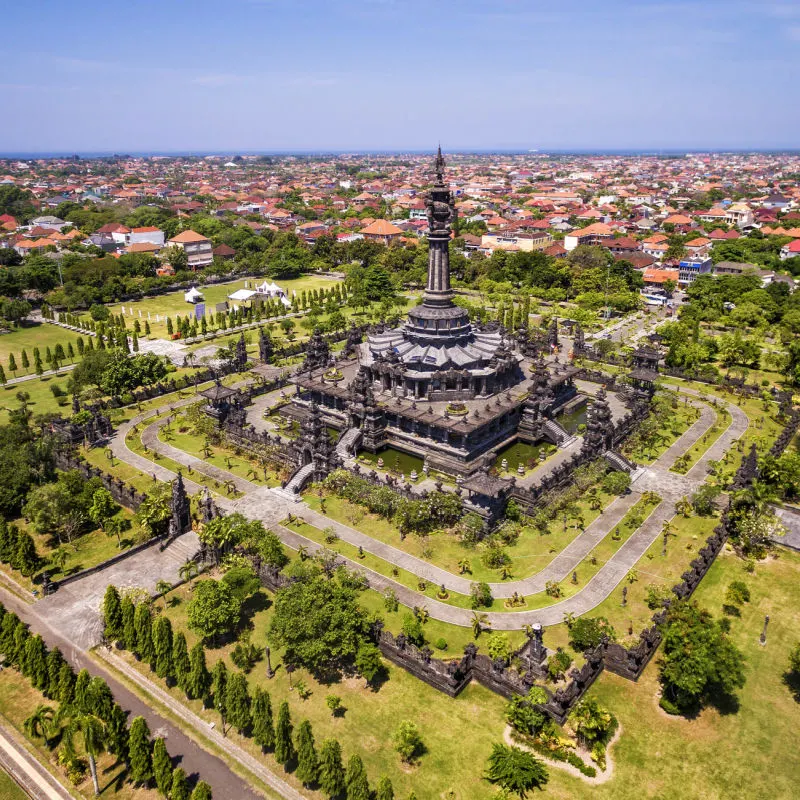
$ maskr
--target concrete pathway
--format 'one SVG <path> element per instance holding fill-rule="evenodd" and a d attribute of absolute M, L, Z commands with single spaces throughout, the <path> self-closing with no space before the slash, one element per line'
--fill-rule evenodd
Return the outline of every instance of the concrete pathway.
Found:
<path fill-rule="evenodd" d="M 21 737 L 9 727 L 0 722 L 0 767 L 8 773 L 29 797 L 45 800 L 73 800 L 73 796 L 65 786 L 60 783 L 20 741 Z"/>
<path fill-rule="evenodd" d="M 655 491 L 663 500 L 640 527 L 600 569 L 584 588 L 568 599 L 536 611 L 491 612 L 489 618 L 496 629 L 518 629 L 535 621 L 547 625 L 559 623 L 567 611 L 578 615 L 587 613 L 607 597 L 659 536 L 664 522 L 674 517 L 674 501 L 701 485 L 710 460 L 724 453 L 747 428 L 747 416 L 735 406 L 727 404 L 733 421 L 685 477 L 668 471 L 675 461 L 705 435 L 717 420 L 714 409 L 693 400 L 701 409 L 700 418 L 633 482 L 630 494 L 616 500 L 541 571 L 522 580 L 489 584 L 495 598 L 509 598 L 515 593 L 525 596 L 542 592 L 548 580 L 559 582 L 567 578 L 620 521 L 645 491 Z M 156 424 L 148 445 L 175 461 L 197 469 L 208 468 L 234 482 L 246 495 L 237 501 L 224 502 L 224 507 L 262 521 L 276 532 L 285 544 L 296 549 L 301 546 L 312 552 L 321 548 L 315 542 L 279 524 L 290 512 L 321 529 L 333 527 L 340 539 L 426 580 L 463 594 L 468 594 L 472 582 L 315 512 L 304 503 L 292 503 L 275 491 L 234 476 L 158 440 Z M 431 599 L 354 561 L 342 557 L 342 561 L 367 574 L 372 588 L 392 588 L 405 605 L 426 605 L 433 618 L 463 626 L 470 626 L 473 612 Z M 701 393 L 679 386 L 679 391 L 695 396 Z"/>
<path fill-rule="evenodd" d="M 61 587 L 53 594 L 45 597 L 35 603 L 36 613 L 52 627 L 62 632 L 77 648 L 88 649 L 98 644 L 102 639 L 102 621 L 100 611 L 104 594 L 108 585 L 112 584 L 121 589 L 132 588 L 142 588 L 153 594 L 160 579 L 174 584 L 180 581 L 179 569 L 198 553 L 200 546 L 196 533 L 189 531 L 176 539 L 163 551 L 155 544 L 104 569 Z"/>

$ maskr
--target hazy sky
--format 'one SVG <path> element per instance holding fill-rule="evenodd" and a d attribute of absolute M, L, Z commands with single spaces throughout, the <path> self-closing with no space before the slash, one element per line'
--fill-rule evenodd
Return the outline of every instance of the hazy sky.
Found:
<path fill-rule="evenodd" d="M 686 2 L 635 0 L 493 0 L 159 0 L 62 2 L 30 0 L 3 8 L 0 151 L 208 151 L 354 149 L 432 149 L 440 139 L 444 149 L 497 148 L 800 148 L 800 0 L 690 0 Z"/>

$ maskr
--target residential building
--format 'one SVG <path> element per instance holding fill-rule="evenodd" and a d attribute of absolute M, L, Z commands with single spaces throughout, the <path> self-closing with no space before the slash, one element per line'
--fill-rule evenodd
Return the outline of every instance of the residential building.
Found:
<path fill-rule="evenodd" d="M 695 281 L 698 275 L 711 273 L 713 266 L 710 257 L 688 257 L 679 261 L 679 284 L 683 289 Z"/>
<path fill-rule="evenodd" d="M 157 227 L 141 227 L 131 229 L 126 238 L 128 245 L 144 243 L 148 243 L 163 247 L 165 242 L 165 235 L 163 231 Z"/>
<path fill-rule="evenodd" d="M 365 239 L 372 241 L 378 242 L 387 246 L 401 237 L 404 232 L 397 226 L 387 220 L 379 219 L 364 227 L 360 232 Z"/>
<path fill-rule="evenodd" d="M 481 238 L 481 250 L 490 253 L 497 249 L 504 250 L 514 250 L 526 252 L 537 250 L 546 250 L 553 242 L 552 236 L 545 232 L 521 233 L 508 231 L 484 234 Z"/>
<path fill-rule="evenodd" d="M 189 269 L 196 270 L 209 265 L 213 262 L 213 249 L 211 240 L 192 230 L 188 230 L 182 232 L 168 241 L 170 245 L 182 248 L 187 253 Z"/>

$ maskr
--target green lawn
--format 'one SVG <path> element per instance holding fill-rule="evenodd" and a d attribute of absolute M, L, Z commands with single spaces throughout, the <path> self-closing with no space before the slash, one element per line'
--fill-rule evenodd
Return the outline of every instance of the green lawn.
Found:
<path fill-rule="evenodd" d="M 322 685 L 301 669 L 292 674 L 292 683 L 303 680 L 312 692 L 305 702 L 289 687 L 287 674 L 282 667 L 280 654 L 273 649 L 272 663 L 278 669 L 273 680 L 266 679 L 264 662 L 258 663 L 248 677 L 252 687 L 258 684 L 270 691 L 274 710 L 285 699 L 289 704 L 295 729 L 304 718 L 311 721 L 318 744 L 323 738 L 334 737 L 340 741 L 346 760 L 352 752 L 361 754 L 373 786 L 382 773 L 392 778 L 397 798 L 406 798 L 413 789 L 420 799 L 443 797 L 450 788 L 455 791 L 454 797 L 473 800 L 488 800 L 495 792 L 480 777 L 493 741 L 499 740 L 503 727 L 502 712 L 504 700 L 478 685 L 471 685 L 458 699 L 452 699 L 422 683 L 403 670 L 388 664 L 388 679 L 378 690 L 366 689 L 362 679 L 347 677 L 334 684 Z M 402 719 L 414 720 L 420 728 L 427 750 L 415 767 L 403 766 L 391 743 L 391 735 Z M 181 602 L 165 609 L 175 628 L 186 629 L 186 603 L 192 590 L 184 585 L 171 594 Z M 252 620 L 251 640 L 260 646 L 264 643 L 272 612 L 270 608 L 257 612 Z M 185 702 L 204 719 L 219 724 L 218 713 L 200 708 L 199 702 L 187 702 L 179 690 L 171 689 L 173 694 Z M 337 694 L 342 698 L 345 714 L 334 719 L 324 701 L 327 694 Z M 206 651 L 209 667 L 221 656 L 232 670 L 228 646 Z M 250 741 L 230 732 L 231 738 L 254 754 L 258 751 Z M 281 775 L 283 770 L 270 755 L 260 756 Z M 197 638 L 189 631 L 187 639 L 190 648 Z M 426 635 L 436 630 L 433 622 L 426 625 Z M 322 798 L 321 792 L 306 792 L 310 798 Z M 158 680 L 147 668 L 137 664 L 153 680 Z M 300 789 L 293 775 L 287 779 Z M 137 662 L 128 654 L 124 654 L 133 664 Z M 381 598 L 370 591 L 377 601 Z"/>
<path fill-rule="evenodd" d="M 184 291 L 180 290 L 163 295 L 132 302 L 110 305 L 109 309 L 114 314 L 120 314 L 124 305 L 126 322 L 132 326 L 133 320 L 139 319 L 143 329 L 149 311 L 151 317 L 150 322 L 152 337 L 167 338 L 165 316 L 171 316 L 174 323 L 176 315 L 185 316 L 193 313 L 194 306 L 184 300 Z M 202 288 L 207 315 L 213 314 L 216 303 L 222 302 L 236 290 L 245 288 L 245 279 L 239 279 L 232 282 L 217 284 Z M 278 285 L 287 292 L 290 299 L 295 290 L 299 296 L 303 290 L 330 289 L 336 285 L 337 280 L 313 275 L 293 280 L 277 281 Z M 250 277 L 247 281 L 250 288 L 264 280 Z M 162 319 L 156 323 L 157 314 Z M 128 314 L 132 307 L 133 317 Z"/>
<path fill-rule="evenodd" d="M 614 750 L 615 774 L 610 782 L 592 788 L 552 768 L 546 796 L 558 798 L 596 798 L 612 800 L 639 800 L 643 798 L 688 798 L 724 800 L 749 800 L 754 797 L 795 798 L 800 774 L 796 752 L 796 738 L 789 733 L 800 729 L 800 704 L 794 700 L 783 680 L 790 648 L 800 637 L 796 622 L 800 591 L 797 579 L 800 555 L 780 550 L 779 557 L 759 564 L 754 575 L 745 573 L 742 561 L 731 554 L 720 555 L 694 596 L 699 603 L 719 616 L 726 587 L 734 579 L 744 580 L 752 592 L 751 602 L 743 608 L 741 618 L 733 618 L 731 635 L 744 654 L 747 683 L 740 695 L 740 707 L 736 713 L 722 713 L 710 707 L 692 721 L 667 716 L 657 706 L 658 672 L 655 658 L 636 684 L 605 672 L 589 692 L 618 716 L 624 733 Z M 771 617 L 766 648 L 757 644 L 766 613 Z"/>
<path fill-rule="evenodd" d="M 45 362 L 46 347 L 50 347 L 52 352 L 57 344 L 61 344 L 66 356 L 68 343 L 72 343 L 77 358 L 77 341 L 79 335 L 54 324 L 26 321 L 19 328 L 13 329 L 9 332 L 0 334 L 0 362 L 5 370 L 7 379 L 34 373 L 33 347 L 39 347 L 44 369 L 48 369 L 50 365 Z M 30 364 L 28 369 L 23 369 L 21 361 L 21 353 L 24 348 L 27 352 Z M 9 370 L 9 356 L 13 352 L 18 369 L 15 374 Z M 68 359 L 62 362 L 62 366 L 71 363 Z M 89 339 L 88 335 L 83 335 L 84 343 Z"/>
<path fill-rule="evenodd" d="M 424 536 L 411 534 L 401 539 L 399 529 L 392 523 L 344 499 L 325 493 L 326 516 L 455 574 L 460 574 L 459 562 L 464 558 L 470 562 L 470 578 L 476 581 L 498 582 L 502 580 L 501 569 L 489 569 L 480 559 L 485 546 L 467 547 L 460 542 L 456 534 L 445 531 L 436 531 Z M 598 488 L 599 510 L 590 508 L 590 499 L 586 497 L 576 503 L 577 513 L 565 522 L 560 518 L 551 522 L 547 533 L 543 533 L 531 526 L 524 526 L 515 544 L 507 545 L 506 550 L 511 559 L 509 580 L 517 580 L 540 571 L 580 533 L 579 520 L 587 527 L 614 498 Z M 321 513 L 319 488 L 303 496 L 311 508 Z"/>
<path fill-rule="evenodd" d="M 28 800 L 29 797 L 7 773 L 0 769 L 0 796 L 6 800 Z"/>

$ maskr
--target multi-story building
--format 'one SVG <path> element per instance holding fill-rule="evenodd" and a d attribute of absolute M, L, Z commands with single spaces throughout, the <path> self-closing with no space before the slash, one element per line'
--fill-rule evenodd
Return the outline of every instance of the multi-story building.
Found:
<path fill-rule="evenodd" d="M 695 281 L 698 275 L 711 273 L 713 266 L 711 258 L 702 256 L 688 257 L 679 261 L 679 284 L 683 289 Z"/>
<path fill-rule="evenodd" d="M 213 248 L 211 240 L 192 230 L 188 230 L 182 232 L 169 240 L 169 245 L 180 247 L 186 252 L 188 259 L 188 265 L 190 269 L 197 270 L 209 265 L 213 262 Z"/>

